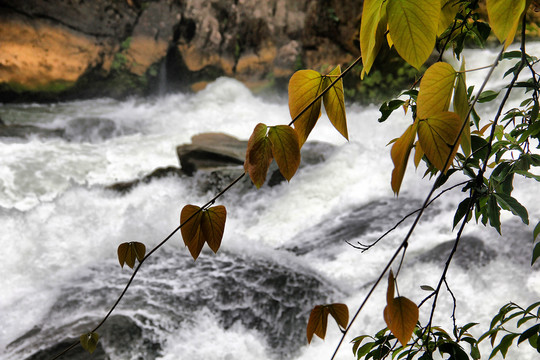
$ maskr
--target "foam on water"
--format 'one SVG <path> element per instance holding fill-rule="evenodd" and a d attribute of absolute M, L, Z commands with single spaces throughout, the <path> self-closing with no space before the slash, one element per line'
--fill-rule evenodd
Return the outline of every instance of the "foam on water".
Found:
<path fill-rule="evenodd" d="M 290 117 L 285 101 L 269 102 L 254 96 L 238 81 L 222 78 L 195 95 L 176 94 L 153 100 L 133 99 L 121 102 L 106 99 L 51 105 L 6 106 L 0 109 L 3 119 L 54 128 L 65 128 L 73 118 L 89 116 L 112 120 L 120 128 L 132 131 L 99 143 L 70 142 L 60 138 L 34 138 L 0 142 L 0 219 L 2 226 L 0 242 L 5 257 L 0 265 L 2 296 L 0 300 L 0 350 L 44 319 L 60 295 L 59 289 L 101 261 L 115 261 L 116 246 L 123 241 L 141 241 L 151 248 L 177 226 L 179 210 L 185 203 L 201 204 L 208 200 L 207 194 L 200 194 L 190 182 L 171 178 L 140 185 L 124 196 L 103 189 L 104 185 L 140 177 L 158 167 L 178 165 L 175 148 L 200 132 L 225 132 L 246 140 L 256 124 L 262 122 L 270 125 L 287 123 Z M 229 211 L 222 248 L 224 252 L 256 255 L 274 263 L 309 269 L 316 275 L 334 284 L 345 296 L 338 301 L 347 303 L 352 311 L 362 302 L 367 286 L 373 282 L 407 230 L 401 227 L 365 255 L 342 243 L 332 244 L 331 257 L 316 253 L 296 257 L 281 248 L 313 228 L 339 227 L 345 216 L 359 206 L 393 197 L 389 184 L 392 164 L 386 144 L 404 131 L 410 119 L 398 111 L 382 125 L 377 123 L 377 107 L 352 105 L 347 111 L 350 142 L 345 141 L 323 116 L 310 139 L 327 141 L 338 147 L 325 162 L 301 169 L 291 182 L 237 195 L 225 195 L 221 201 Z M 528 304 L 540 296 L 540 277 L 537 270 L 517 281 L 529 268 L 522 264 L 511 264 L 521 255 L 512 253 L 522 242 L 509 240 L 495 245 L 514 255 L 508 259 L 501 256 L 486 266 L 467 270 L 452 266 L 448 281 L 459 301 L 457 311 L 458 322 L 487 322 L 501 304 L 511 300 Z M 225 330 L 213 313 L 202 309 L 192 316 L 198 320 L 171 332 L 162 332 L 163 351 L 160 359 L 270 359 L 275 357 L 260 333 L 237 323 Z M 418 304 L 427 294 L 418 288 L 419 283 L 435 286 L 441 271 L 440 264 L 416 261 L 418 256 L 455 236 L 451 228 L 454 207 L 464 196 L 458 189 L 440 200 L 433 215 L 418 227 L 408 249 L 409 256 L 400 275 L 400 289 Z M 381 315 L 384 302 L 384 285 L 369 303 L 350 334 L 373 332 L 384 326 Z M 296 359 L 328 359 L 340 336 L 336 328 L 329 328 L 326 343 L 315 339 L 311 346 L 298 349 Z M 423 167 L 416 171 L 410 163 L 400 197 L 406 199 L 423 199 L 430 182 L 421 178 Z M 528 192 L 528 182 L 520 180 L 514 195 L 528 207 L 532 224 L 540 217 L 540 206 Z M 440 298 L 436 322 L 451 325 L 452 302 L 447 293 Z M 499 236 L 481 226 L 467 226 L 466 234 L 479 237 L 488 243 Z M 475 51 L 465 51 L 468 68 L 488 65 L 493 59 L 477 56 Z M 353 239 L 369 243 L 391 224 L 383 222 L 380 228 Z M 502 234 L 520 239 L 526 235 L 523 227 L 512 225 Z M 183 247 L 178 235 L 166 248 Z M 350 350 L 346 343 L 338 358 L 349 358 Z M 503 211 L 503 220 L 514 225 L 515 218 Z M 478 85 L 482 78 L 470 73 L 468 80 Z M 530 252 L 530 242 L 522 248 Z"/>

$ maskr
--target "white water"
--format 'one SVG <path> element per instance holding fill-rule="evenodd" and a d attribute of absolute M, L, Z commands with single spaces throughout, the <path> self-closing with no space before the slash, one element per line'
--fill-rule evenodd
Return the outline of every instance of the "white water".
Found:
<path fill-rule="evenodd" d="M 225 132 L 246 140 L 259 121 L 270 125 L 287 123 L 290 119 L 285 99 L 269 102 L 254 96 L 242 84 L 230 79 L 220 79 L 196 95 L 176 94 L 153 100 L 137 99 L 121 102 L 105 99 L 52 105 L 2 106 L 0 116 L 7 122 L 16 120 L 51 128 L 65 128 L 71 119 L 85 115 L 113 120 L 122 135 L 99 142 L 69 142 L 61 138 L 1 139 L 0 144 L 0 246 L 3 256 L 0 266 L 0 357 L 17 358 L 6 346 L 34 327 L 54 321 L 69 323 L 63 316 L 50 313 L 64 289 L 102 266 L 115 264 L 114 271 L 127 275 L 130 269 L 121 270 L 116 264 L 116 247 L 123 241 L 140 241 L 152 248 L 178 225 L 180 209 L 187 203 L 204 204 L 213 194 L 199 194 L 189 181 L 167 178 L 140 185 L 124 196 L 104 189 L 106 185 L 143 176 L 158 167 L 178 165 L 175 148 L 200 132 Z M 325 162 L 301 169 L 290 183 L 237 195 L 226 196 L 219 202 L 227 206 L 228 218 L 221 252 L 241 254 L 248 259 L 260 259 L 315 275 L 337 288 L 342 297 L 331 300 L 348 304 L 351 311 L 355 310 L 406 232 L 406 227 L 400 228 L 375 248 L 364 254 L 343 244 L 332 245 L 334 257 L 323 256 L 325 252 L 296 256 L 278 249 L 319 224 L 336 227 L 351 210 L 376 200 L 393 198 L 390 186 L 392 164 L 387 143 L 402 133 L 410 120 L 398 111 L 385 123 L 379 125 L 377 107 L 348 106 L 349 143 L 339 136 L 323 115 L 310 139 L 331 142 L 339 148 Z M 458 299 L 456 314 L 459 325 L 472 321 L 482 323 L 481 332 L 500 306 L 511 300 L 524 305 L 537 301 L 540 294 L 540 272 L 533 270 L 510 253 L 518 247 L 529 254 L 532 247 L 527 230 L 510 214 L 503 213 L 503 240 L 492 230 L 471 224 L 465 230 L 501 252 L 497 259 L 484 266 L 474 266 L 467 270 L 452 265 L 447 281 Z M 226 329 L 212 311 L 204 307 L 192 314 L 193 322 L 169 324 L 158 330 L 158 341 L 164 344 L 159 359 L 270 359 L 276 357 L 263 334 L 238 322 Z M 451 229 L 453 210 L 464 196 L 456 189 L 437 204 L 438 212 L 420 224 L 411 241 L 399 280 L 399 290 L 418 304 L 427 294 L 418 287 L 425 284 L 435 286 L 444 264 L 416 261 L 416 257 L 455 236 Z M 382 317 L 385 287 L 383 283 L 358 319 L 348 338 L 385 327 Z M 296 359 L 329 359 L 340 337 L 336 327 L 331 322 L 325 342 L 315 339 L 311 345 L 293 349 Z M 399 198 L 422 199 L 428 191 L 429 181 L 421 178 L 424 170 L 409 167 Z M 534 226 L 540 217 L 540 207 L 535 198 L 535 183 L 520 180 L 514 194 L 529 210 L 529 218 Z M 452 304 L 450 296 L 442 292 L 435 321 L 449 327 Z M 470 50 L 465 54 L 469 68 L 491 64 L 494 55 Z M 178 234 L 164 248 L 168 253 L 186 252 Z M 353 241 L 371 242 L 392 225 L 384 223 L 384 228 L 364 234 Z M 103 315 L 113 303 L 108 302 L 89 310 L 96 318 Z M 350 345 L 345 342 L 337 358 L 351 359 Z M 479 85 L 484 72 L 468 74 L 468 81 Z M 164 316 L 141 307 L 137 310 L 149 318 Z M 519 358 L 534 358 L 534 354 L 522 345 Z M 181 294 L 197 285 L 176 284 Z M 428 306 L 421 308 L 421 320 L 425 323 L 429 310 Z M 308 312 L 315 304 L 301 304 Z M 87 287 L 90 293 L 97 284 L 90 282 Z M 161 282 L 158 272 L 150 281 Z M 540 45 L 534 44 L 533 52 L 540 53 Z M 65 315 L 76 320 L 77 314 Z"/>

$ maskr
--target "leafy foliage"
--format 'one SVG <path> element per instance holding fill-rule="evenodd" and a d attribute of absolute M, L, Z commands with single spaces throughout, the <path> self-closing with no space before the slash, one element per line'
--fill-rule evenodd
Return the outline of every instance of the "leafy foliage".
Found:
<path fill-rule="evenodd" d="M 123 243 L 119 245 L 118 250 L 118 259 L 122 268 L 124 264 L 128 265 L 128 266 L 133 269 L 135 264 L 135 258 L 140 262 L 143 260 L 146 252 L 146 248 L 144 244 L 139 242 L 129 242 L 127 243 Z"/>
<path fill-rule="evenodd" d="M 180 220 L 183 225 L 181 229 L 182 236 L 185 244 L 188 248 L 194 260 L 196 260 L 206 242 L 215 254 L 220 246 L 224 231 L 226 216 L 226 211 L 225 207 L 221 205 L 203 209 L 194 205 L 187 205 L 182 209 Z"/>
<path fill-rule="evenodd" d="M 345 304 L 335 303 L 334 304 L 322 305 L 318 305 L 313 308 L 311 312 L 307 326 L 307 337 L 308 343 L 310 343 L 314 334 L 323 339 L 325 338 L 327 327 L 328 317 L 329 313 L 343 330 L 347 327 L 349 315 L 348 307 Z"/>

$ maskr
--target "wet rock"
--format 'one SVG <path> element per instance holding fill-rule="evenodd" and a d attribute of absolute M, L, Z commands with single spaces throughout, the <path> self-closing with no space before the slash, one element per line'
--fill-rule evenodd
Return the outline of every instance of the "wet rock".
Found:
<path fill-rule="evenodd" d="M 30 125 L 6 124 L 2 122 L 0 125 L 0 138 L 15 138 L 26 139 L 30 137 L 35 136 L 46 138 L 55 137 L 61 137 L 65 134 L 63 129 L 53 129 Z"/>
<path fill-rule="evenodd" d="M 465 269 L 477 266 L 478 267 L 486 265 L 497 257 L 497 252 L 493 249 L 485 245 L 484 241 L 474 236 L 462 236 L 457 250 L 453 258 L 453 263 Z M 453 239 L 438 245 L 419 257 L 419 261 L 430 262 L 435 262 L 441 264 L 445 263 L 450 254 L 455 242 Z"/>
<path fill-rule="evenodd" d="M 79 118 L 76 118 L 69 121 L 64 131 L 63 137 L 70 141 L 77 142 L 84 142 L 97 143 L 101 141 L 122 135 L 123 131 L 117 126 L 115 122 L 109 119 L 89 117 L 83 117 Z"/>
<path fill-rule="evenodd" d="M 149 183 L 154 180 L 166 177 L 181 177 L 185 176 L 184 172 L 180 168 L 171 166 L 170 167 L 160 168 L 155 169 L 154 171 L 140 179 L 130 180 L 132 181 L 118 182 L 110 185 L 106 187 L 106 189 L 114 191 L 121 193 L 126 193 L 132 190 L 133 188 L 141 183 Z"/>

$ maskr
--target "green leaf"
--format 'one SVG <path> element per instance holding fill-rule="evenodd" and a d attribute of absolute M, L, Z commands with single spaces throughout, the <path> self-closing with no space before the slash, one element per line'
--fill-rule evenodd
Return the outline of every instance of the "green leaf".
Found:
<path fill-rule="evenodd" d="M 391 100 L 393 101 L 385 102 L 380 106 L 379 111 L 381 112 L 381 116 L 378 120 L 378 122 L 382 122 L 386 121 L 391 114 L 397 109 L 401 107 L 406 102 L 402 100 Z"/>
<path fill-rule="evenodd" d="M 457 73 L 457 78 L 454 92 L 454 96 L 453 103 L 455 112 L 459 115 L 461 120 L 465 125 L 461 137 L 461 146 L 465 155 L 468 156 L 471 154 L 471 144 L 470 123 L 468 115 L 469 109 L 469 105 L 468 100 L 466 83 L 465 64 L 465 60 L 463 59 L 459 73 Z"/>
<path fill-rule="evenodd" d="M 268 135 L 271 145 L 272 155 L 275 159 L 281 173 L 289 182 L 296 172 L 300 164 L 301 157 L 300 150 L 300 145 L 297 133 L 292 127 L 285 125 L 277 125 L 279 126 L 270 127 Z"/>
<path fill-rule="evenodd" d="M 437 114 L 448 111 L 456 76 L 456 72 L 450 64 L 441 62 L 437 62 L 429 67 L 426 71 L 421 81 L 417 101 L 417 116 L 421 119 L 426 119 Z"/>
<path fill-rule="evenodd" d="M 426 285 L 422 285 L 419 287 L 423 290 L 432 292 L 436 290 L 434 289 L 430 286 Z"/>
<path fill-rule="evenodd" d="M 525 207 L 519 203 L 516 199 L 504 193 L 494 193 L 495 197 L 496 197 L 498 202 L 503 209 L 509 210 L 515 215 L 519 216 L 522 220 L 522 222 L 528 225 L 529 224 L 528 213 Z"/>
<path fill-rule="evenodd" d="M 411 65 L 417 69 L 426 61 L 432 52 L 434 47 L 438 28 L 441 0 L 389 0 L 387 6 L 387 15 L 389 32 L 395 47 L 400 56 Z"/>
<path fill-rule="evenodd" d="M 497 92 L 490 90 L 486 90 L 479 95 L 478 99 L 478 103 L 483 103 L 491 101 L 495 99 L 499 94 L 499 92 Z"/>
<path fill-rule="evenodd" d="M 259 188 L 264 184 L 270 164 L 272 160 L 272 146 L 270 141 L 267 136 L 267 125 L 260 123 L 256 125 L 256 126 L 248 142 L 244 167 L 256 187 Z"/>
<path fill-rule="evenodd" d="M 446 172 L 452 163 L 454 155 L 457 151 L 457 147 L 451 148 L 456 141 L 458 135 L 461 128 L 460 119 L 456 113 L 450 112 L 444 112 L 433 116 L 425 120 L 420 121 L 418 127 L 418 139 L 425 154 L 431 163 L 440 171 Z"/>
<path fill-rule="evenodd" d="M 535 227 L 533 233 L 533 240 L 534 242 L 540 233 L 540 220 Z"/>
<path fill-rule="evenodd" d="M 329 119 L 333 125 L 340 133 L 344 137 L 348 140 L 348 136 L 346 116 L 344 99 L 343 82 L 341 79 L 331 87 L 323 96 L 323 101 L 326 112 Z M 338 65 L 334 70 L 324 77 L 323 87 L 326 89 L 331 85 L 335 78 L 341 75 L 341 69 Z"/>
<path fill-rule="evenodd" d="M 292 119 L 294 119 L 320 94 L 323 90 L 323 76 L 315 70 L 299 70 L 293 74 L 289 82 L 288 90 L 289 98 L 289 108 Z M 298 133 L 301 146 L 304 144 L 321 114 L 321 99 L 319 99 L 296 120 L 293 125 Z"/>
<path fill-rule="evenodd" d="M 96 350 L 99 338 L 99 337 L 98 333 L 92 332 L 88 333 L 87 333 L 80 336 L 80 343 L 83 348 L 91 354 Z"/>
<path fill-rule="evenodd" d="M 490 24 L 494 33 L 501 43 L 504 43 L 505 48 L 509 46 L 512 43 L 521 19 L 525 12 L 526 8 L 526 0 L 487 0 L 486 5 Z"/>
<path fill-rule="evenodd" d="M 417 121 L 414 124 L 410 125 L 402 135 L 393 145 L 391 151 L 391 157 L 394 164 L 394 168 L 392 172 L 391 183 L 392 188 L 395 194 L 398 195 L 407 165 L 410 152 L 413 146 L 413 144 L 416 134 L 416 127 Z"/>
<path fill-rule="evenodd" d="M 356 353 L 357 359 L 359 359 L 363 357 L 368 353 L 369 353 L 372 348 L 374 347 L 375 343 L 376 342 L 368 342 L 360 347 L 357 351 Z"/>
<path fill-rule="evenodd" d="M 540 255 L 540 242 L 536 244 L 533 250 L 531 265 L 532 267 Z"/>
<path fill-rule="evenodd" d="M 453 224 L 453 228 L 457 227 L 456 226 L 459 222 L 466 214 L 469 209 L 470 203 L 471 200 L 468 198 L 464 200 L 458 205 L 458 208 L 455 214 Z"/>
<path fill-rule="evenodd" d="M 494 348 L 491 354 L 490 355 L 489 359 L 493 358 L 497 353 L 498 352 L 500 352 L 504 359 L 507 353 L 507 352 L 513 341 L 520 334 L 516 334 L 512 333 L 511 334 L 505 335 L 501 340 L 500 344 Z"/>
<path fill-rule="evenodd" d="M 363 68 L 361 76 L 363 80 L 364 74 L 368 74 L 384 40 L 384 34 L 387 28 L 386 15 L 386 2 L 382 0 L 364 0 L 361 25 L 360 30 L 360 46 L 362 57 Z"/>
<path fill-rule="evenodd" d="M 446 353 L 450 355 L 449 359 L 462 360 L 468 360 L 468 357 L 466 353 L 461 346 L 454 342 L 447 342 L 447 343 L 440 344 L 439 349 L 442 353 Z"/>
<path fill-rule="evenodd" d="M 497 200 L 494 195 L 490 195 L 488 199 L 487 204 L 487 212 L 489 220 L 490 225 L 495 228 L 498 232 L 500 234 L 501 234 L 501 230 L 500 225 L 501 227 L 500 218 L 500 209 L 497 203 Z"/>
<path fill-rule="evenodd" d="M 523 332 L 520 336 L 518 340 L 518 345 L 522 342 L 528 339 L 534 335 L 537 334 L 540 328 L 540 324 L 536 324 Z"/>

